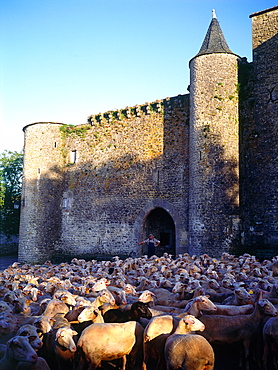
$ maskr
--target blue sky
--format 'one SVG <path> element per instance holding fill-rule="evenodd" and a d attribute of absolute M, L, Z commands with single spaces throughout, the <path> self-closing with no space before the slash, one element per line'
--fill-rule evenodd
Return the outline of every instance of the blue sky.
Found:
<path fill-rule="evenodd" d="M 35 122 L 59 122 L 67 124 L 85 124 L 89 115 L 152 101 L 186 93 L 189 82 L 189 73 L 188 62 L 199 50 L 211 20 L 212 9 L 216 10 L 217 17 L 230 49 L 235 53 L 252 61 L 251 28 L 250 14 L 277 5 L 277 1 L 271 0 L 0 0 L 0 154 L 5 150 L 20 151 L 23 146 L 23 126 Z"/>

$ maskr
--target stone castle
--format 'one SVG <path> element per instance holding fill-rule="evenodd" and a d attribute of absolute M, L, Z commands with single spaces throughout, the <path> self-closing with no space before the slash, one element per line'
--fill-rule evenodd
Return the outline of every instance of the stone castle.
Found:
<path fill-rule="evenodd" d="M 19 250 L 19 262 L 42 263 L 47 259 L 86 258 L 100 258 L 118 255 L 125 257 L 146 254 L 145 246 L 137 246 L 151 232 L 162 242 L 156 254 L 166 252 L 176 255 L 186 253 L 199 255 L 205 253 L 218 257 L 223 253 L 242 248 L 277 248 L 278 241 L 278 15 L 278 6 L 251 14 L 252 24 L 253 62 L 249 63 L 229 49 L 217 19 L 214 13 L 199 53 L 189 61 L 190 79 L 189 93 L 132 107 L 90 116 L 86 125 L 71 126 L 52 122 L 38 122 L 25 126 L 24 165 Z"/>

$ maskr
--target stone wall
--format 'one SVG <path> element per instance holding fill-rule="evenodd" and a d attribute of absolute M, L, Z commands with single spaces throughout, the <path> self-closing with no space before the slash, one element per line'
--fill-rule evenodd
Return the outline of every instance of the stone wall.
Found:
<path fill-rule="evenodd" d="M 189 108 L 188 95 L 181 95 L 176 97 L 122 110 L 89 117 L 87 125 L 69 126 L 53 123 L 37 123 L 25 127 L 24 187 L 23 191 L 19 257 L 21 261 L 43 262 L 48 258 L 82 256 L 137 255 L 141 253 L 136 244 L 146 237 L 146 221 L 149 213 L 156 208 L 165 209 L 179 229 L 176 233 L 175 247 L 178 252 L 186 252 L 188 223 L 187 215 L 188 181 L 188 126 Z"/>
<path fill-rule="evenodd" d="M 24 160 L 23 181 L 21 213 L 19 249 L 19 260 L 36 263 L 43 262 L 53 254 L 54 246 L 59 238 L 60 232 L 61 212 L 60 207 L 61 191 L 63 184 L 63 168 L 62 143 L 60 131 L 61 124 L 53 123 L 38 123 L 29 125 L 24 128 L 25 137 L 24 150 Z"/>
<path fill-rule="evenodd" d="M 238 234 L 237 226 L 239 218 L 239 183 L 238 116 L 238 57 L 233 54 L 218 53 L 220 54 L 208 54 L 195 57 L 190 63 L 190 144 L 189 151 L 190 155 L 189 170 L 190 185 L 189 216 L 190 252 L 199 254 L 204 253 L 210 253 L 219 257 L 223 251 L 228 250 L 233 246 Z"/>
<path fill-rule="evenodd" d="M 170 213 L 177 213 L 182 221 L 184 230 L 188 221 L 186 217 L 188 184 L 188 160 L 187 156 L 188 140 L 188 96 L 179 96 L 149 104 L 89 117 L 92 126 L 81 137 L 76 134 L 75 129 L 67 133 L 65 139 L 65 148 L 70 162 L 71 152 L 76 154 L 76 162 L 67 164 L 66 168 L 62 206 L 62 221 L 61 242 L 57 250 L 57 254 L 100 255 L 109 255 L 120 254 L 124 255 L 139 254 L 137 243 L 146 237 L 144 230 L 144 221 L 148 213 L 155 208 L 154 203 L 158 204 L 163 208 L 167 208 Z M 184 249 L 188 241 L 181 237 L 176 241 L 177 249 Z M 153 204 L 139 216 L 148 204 Z"/>
<path fill-rule="evenodd" d="M 277 133 L 278 127 L 278 22 L 278 7 L 277 7 L 250 15 L 252 20 L 253 48 L 254 82 L 254 117 L 253 127 L 249 139 L 252 143 L 249 150 L 248 163 L 249 172 L 248 173 L 248 198 L 245 208 L 245 223 L 244 227 L 246 243 L 255 246 L 262 248 L 277 247 L 278 243 L 278 195 L 277 191 L 278 187 L 278 137 Z"/>

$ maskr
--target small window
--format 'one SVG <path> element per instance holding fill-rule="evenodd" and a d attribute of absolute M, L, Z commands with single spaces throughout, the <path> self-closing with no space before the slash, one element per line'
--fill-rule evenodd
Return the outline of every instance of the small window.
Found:
<path fill-rule="evenodd" d="M 73 164 L 76 163 L 77 159 L 77 151 L 75 150 L 71 151 L 70 154 L 69 163 Z"/>

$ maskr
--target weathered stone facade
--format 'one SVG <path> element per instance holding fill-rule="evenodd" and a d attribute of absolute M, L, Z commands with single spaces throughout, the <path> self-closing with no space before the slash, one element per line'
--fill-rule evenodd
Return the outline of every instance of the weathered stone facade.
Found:
<path fill-rule="evenodd" d="M 88 117 L 88 124 L 70 127 L 59 123 L 35 123 L 25 127 L 24 174 L 21 214 L 19 260 L 34 263 L 43 262 L 47 259 L 79 257 L 88 258 L 137 255 L 146 252 L 136 245 L 151 232 L 162 242 L 157 254 L 166 251 L 175 254 L 188 252 L 192 254 L 208 253 L 217 256 L 243 244 L 248 245 L 259 242 L 253 238 L 252 217 L 264 214 L 264 222 L 260 223 L 265 243 L 277 244 L 277 157 L 277 104 L 275 92 L 277 77 L 277 7 L 252 15 L 254 40 L 254 63 L 247 63 L 228 49 L 216 18 L 212 22 L 201 50 L 190 62 L 190 93 L 158 101 Z M 270 67 L 263 59 L 264 52 L 272 62 Z M 273 36 L 264 40 L 267 31 Z M 263 207 L 259 198 L 264 192 Z"/>
<path fill-rule="evenodd" d="M 244 215 L 243 219 L 245 244 L 261 244 L 266 248 L 269 246 L 278 244 L 278 138 L 277 130 L 278 120 L 278 7 L 277 7 L 250 15 L 252 20 L 253 44 L 253 66 L 254 70 L 253 75 L 253 109 L 254 119 L 246 125 L 245 139 L 246 163 L 245 165 L 248 170 L 245 173 L 248 186 L 246 186 L 246 201 L 243 209 Z"/>
<path fill-rule="evenodd" d="M 238 128 L 239 117 L 238 112 L 238 57 L 233 54 L 218 53 L 201 55 L 193 59 L 190 64 L 191 77 L 190 86 L 190 145 L 189 149 L 190 157 L 189 217 L 190 253 L 207 253 L 219 255 L 224 249 L 228 250 L 232 246 L 235 236 L 235 229 L 239 221 L 239 171 Z"/>

